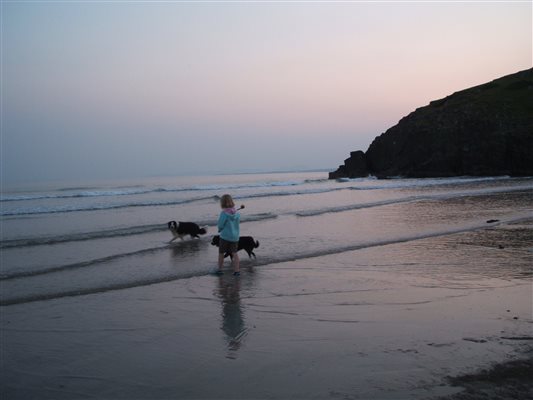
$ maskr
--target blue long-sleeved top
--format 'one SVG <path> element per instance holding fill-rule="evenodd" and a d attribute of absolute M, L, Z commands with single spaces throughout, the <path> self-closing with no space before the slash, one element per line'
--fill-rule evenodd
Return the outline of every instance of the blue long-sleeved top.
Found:
<path fill-rule="evenodd" d="M 240 234 L 240 213 L 231 213 L 226 211 L 222 211 L 219 216 L 218 223 L 218 231 L 221 238 L 227 241 L 234 242 L 238 242 Z"/>

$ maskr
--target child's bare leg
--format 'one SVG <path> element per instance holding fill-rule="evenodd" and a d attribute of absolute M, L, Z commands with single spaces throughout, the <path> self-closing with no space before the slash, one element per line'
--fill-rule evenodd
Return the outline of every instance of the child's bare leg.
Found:
<path fill-rule="evenodd" d="M 237 253 L 233 253 L 233 261 L 232 259 L 233 268 L 234 272 L 240 272 L 240 262 L 239 257 Z"/>
<path fill-rule="evenodd" d="M 218 258 L 218 269 L 221 270 L 222 270 L 224 259 L 224 255 L 223 253 L 219 253 Z"/>

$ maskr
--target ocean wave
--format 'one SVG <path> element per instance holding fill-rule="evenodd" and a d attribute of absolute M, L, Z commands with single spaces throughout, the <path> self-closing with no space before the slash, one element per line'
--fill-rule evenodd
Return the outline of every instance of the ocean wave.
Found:
<path fill-rule="evenodd" d="M 140 207 L 168 206 L 185 204 L 209 200 L 219 200 L 221 196 L 215 195 L 210 196 L 198 197 L 187 199 L 163 201 L 139 202 L 132 202 L 120 204 L 95 204 L 82 206 L 78 205 L 43 206 L 20 208 L 9 210 L 1 210 L 0 216 L 21 216 L 43 214 L 49 214 L 92 211 L 96 211 Z M 343 187 L 330 188 L 313 189 L 293 190 L 270 192 L 262 192 L 247 194 L 234 194 L 233 198 L 237 200 L 271 197 L 293 196 L 325 193 L 348 189 Z"/>
<path fill-rule="evenodd" d="M 134 278 L 106 285 L 100 285 L 92 287 L 84 287 L 37 294 L 15 294 L 10 296 L 3 292 L 0 302 L 0 306 L 5 306 L 68 297 L 92 294 L 156 284 L 205 275 L 211 272 L 212 265 L 199 266 L 195 271 L 183 272 L 176 270 L 157 276 L 147 276 Z M 416 234 L 410 234 L 366 242 L 351 244 L 306 252 L 298 254 L 287 254 L 279 256 L 267 256 L 255 261 L 254 266 L 262 266 L 319 257 L 370 248 L 425 239 L 433 237 L 444 236 L 487 228 L 485 221 L 472 223 L 462 226 L 430 231 Z M 3 277 L 3 280 L 30 277 L 43 274 L 59 273 L 73 269 L 97 266 L 116 259 L 140 255 L 145 253 L 162 251 L 172 247 L 165 245 L 112 256 L 80 263 L 50 268 L 42 273 L 38 271 L 21 273 L 17 276 Z M 531 218 L 531 214 L 516 214 L 500 220 L 497 224 L 507 224 Z M 125 274 L 124 279 L 130 278 Z"/>
<path fill-rule="evenodd" d="M 7 249 L 48 245 L 52 245 L 64 243 L 102 239 L 139 235 L 157 232 L 167 231 L 167 220 L 160 224 L 153 224 L 115 229 L 103 230 L 64 235 L 24 238 L 4 240 L 0 243 L 0 249 Z M 277 218 L 277 215 L 272 213 L 261 213 L 257 214 L 243 215 L 241 218 L 241 223 L 245 223 Z M 215 226 L 217 222 L 215 219 L 196 221 L 200 226 Z"/>
<path fill-rule="evenodd" d="M 316 178 L 312 179 L 306 179 L 305 178 L 304 183 L 318 183 L 331 182 L 331 180 L 327 178 Z"/>
<path fill-rule="evenodd" d="M 57 190 L 57 192 L 36 194 L 14 195 L 1 195 L 0 202 L 26 201 L 33 200 L 58 199 L 69 199 L 84 198 L 124 196 L 141 195 L 153 193 L 173 193 L 182 192 L 211 191 L 261 188 L 278 187 L 288 187 L 327 181 L 327 179 L 308 179 L 306 180 L 298 180 L 276 181 L 258 182 L 227 184 L 218 184 L 196 185 L 184 187 L 164 187 L 148 188 L 140 186 L 109 189 L 86 190 L 92 188 L 74 188 L 70 189 L 66 188 Z M 62 192 L 72 191 L 75 193 L 64 193 Z"/>
<path fill-rule="evenodd" d="M 295 213 L 297 216 L 302 217 L 316 216 L 328 213 L 333 213 L 342 212 L 360 209 L 378 207 L 409 202 L 431 200 L 442 200 L 460 197 L 490 195 L 502 193 L 519 192 L 525 192 L 533 190 L 533 185 L 528 186 L 514 187 L 503 187 L 474 190 L 429 194 L 410 196 L 396 198 L 373 202 L 353 204 L 341 206 L 328 207 L 324 208 L 301 211 Z"/>
<path fill-rule="evenodd" d="M 331 213 L 336 213 L 368 208 L 380 207 L 397 204 L 419 201 L 441 200 L 460 197 L 489 195 L 502 193 L 519 192 L 527 192 L 533 190 L 533 185 L 522 187 L 491 188 L 475 190 L 421 195 L 400 197 L 373 202 L 352 204 L 291 212 L 283 215 L 294 215 L 298 217 L 311 217 Z M 166 230 L 168 221 L 164 221 L 160 224 L 155 224 L 123 228 L 73 234 L 44 237 L 34 237 L 3 240 L 0 244 L 1 249 L 47 245 L 71 242 L 110 238 L 144 234 Z M 261 213 L 259 214 L 243 214 L 240 220 L 244 223 L 276 218 L 279 216 L 273 213 Z M 200 225 L 215 226 L 217 221 L 213 219 L 194 221 Z M 295 195 L 294 191 L 289 193 L 253 195 L 248 197 L 288 195 Z M 304 193 L 309 195 L 309 190 Z M 342 190 L 338 188 L 334 190 Z"/>
<path fill-rule="evenodd" d="M 160 188 L 148 190 L 149 189 L 117 189 L 119 188 L 111 190 L 87 190 L 80 192 L 64 194 L 56 194 L 52 193 L 46 194 L 11 195 L 4 195 L 0 198 L 0 202 L 26 201 L 35 200 L 58 199 L 69 199 L 84 198 L 99 197 L 122 196 L 145 194 L 147 193 L 164 191 L 166 189 L 160 189 Z M 66 189 L 61 189 L 56 192 L 70 191 Z"/>
<path fill-rule="evenodd" d="M 380 185 L 370 185 L 349 187 L 353 190 L 372 190 L 395 189 L 429 187 L 466 184 L 508 180 L 515 179 L 508 176 L 498 176 L 494 177 L 464 177 L 442 178 L 421 178 L 417 179 L 401 178 L 400 177 L 380 180 L 374 177 L 348 179 L 350 178 L 341 178 L 337 179 L 337 182 L 346 183 L 351 183 L 380 182 Z"/>
<path fill-rule="evenodd" d="M 258 193 L 242 195 L 234 195 L 233 198 L 241 200 L 244 199 L 272 197 L 295 196 L 315 194 L 328 193 L 338 191 L 343 191 L 347 188 L 341 188 L 337 187 L 335 188 L 311 189 L 291 191 L 275 192 Z"/>
<path fill-rule="evenodd" d="M 12 210 L 1 210 L 0 216 L 13 217 L 44 214 L 66 213 L 75 212 L 96 211 L 142 207 L 168 206 L 179 205 L 210 200 L 218 201 L 221 198 L 217 195 L 178 200 L 142 202 L 134 202 L 119 204 L 97 204 L 82 206 L 68 205 L 45 207 L 37 207 L 19 208 Z M 240 195 L 236 194 L 232 197 L 237 200 L 243 200 L 247 199 L 292 196 L 299 196 L 315 194 L 328 193 L 347 190 L 365 190 L 369 188 L 364 188 L 337 186 L 338 187 L 315 188 L 311 189 L 259 192 Z M 526 185 L 516 186 L 501 186 L 494 188 L 476 189 L 472 189 L 468 191 L 453 191 L 445 193 L 430 194 L 412 197 L 415 199 L 434 198 L 445 198 L 448 196 L 462 196 L 495 193 L 512 191 L 533 190 L 533 185 Z M 348 206 L 334 207 L 328 209 L 302 211 L 296 215 L 302 216 L 315 215 L 323 213 L 368 207 L 364 204 L 356 204 Z M 385 201 L 393 203 L 397 201 L 412 201 L 402 198 Z M 375 187 L 382 190 L 385 187 Z M 383 205 L 380 201 L 377 206 Z"/>
<path fill-rule="evenodd" d="M 16 279 L 45 275 L 62 271 L 79 269 L 80 268 L 88 267 L 116 260 L 121 258 L 155 252 L 159 250 L 167 249 L 171 246 L 167 244 L 163 246 L 153 247 L 126 253 L 122 253 L 100 258 L 76 263 L 63 265 L 35 270 L 31 270 L 9 273 L 4 273 L 0 275 L 0 281 L 6 281 Z"/>
<path fill-rule="evenodd" d="M 95 287 L 79 288 L 64 291 L 22 296 L 11 297 L 5 297 L 5 293 L 0 300 L 0 306 L 7 306 L 55 299 L 67 297 L 74 297 L 92 294 L 102 293 L 111 291 L 127 289 L 161 283 L 174 281 L 179 279 L 183 279 L 206 275 L 206 272 L 193 272 L 189 273 L 177 273 L 159 277 L 140 280 L 141 281 L 122 282 Z"/>
<path fill-rule="evenodd" d="M 429 199 L 431 198 L 428 196 L 409 196 L 409 197 L 390 199 L 381 201 L 355 204 L 340 206 L 329 207 L 311 210 L 300 211 L 295 213 L 296 216 L 303 217 L 315 216 L 324 214 L 329 213 L 335 213 L 367 208 L 379 207 L 388 205 L 397 204 L 408 202 L 419 201 Z"/>
<path fill-rule="evenodd" d="M 180 187 L 162 187 L 148 188 L 141 185 L 125 186 L 108 189 L 102 189 L 90 187 L 81 187 L 63 188 L 50 193 L 18 194 L 0 195 L 0 202 L 7 202 L 54 199 L 66 199 L 131 196 L 158 193 L 171 193 L 205 191 L 217 191 L 262 188 L 290 187 L 313 184 L 331 183 L 336 182 L 325 178 L 312 179 L 258 182 L 196 185 Z M 342 186 L 353 190 L 365 190 L 398 189 L 414 187 L 428 187 L 508 180 L 516 179 L 508 176 L 484 177 L 425 178 L 421 179 L 392 179 L 380 180 L 372 176 L 362 178 L 340 178 L 335 181 L 338 183 L 357 184 L 357 186 Z M 372 182 L 381 182 L 376 185 L 364 185 Z"/>
<path fill-rule="evenodd" d="M 163 231 L 167 228 L 166 224 L 160 224 L 139 226 L 117 229 L 105 230 L 65 235 L 61 235 L 41 237 L 34 237 L 17 239 L 5 240 L 0 243 L 0 248 L 4 249 L 24 247 L 29 247 L 45 245 L 51 245 L 63 243 L 101 239 L 117 237 L 121 237 L 148 233 L 153 232 Z"/>
<path fill-rule="evenodd" d="M 187 190 L 219 190 L 234 189 L 257 188 L 282 187 L 303 185 L 301 184 L 308 183 L 304 180 L 291 180 L 289 181 L 283 181 L 261 182 L 246 183 L 232 184 L 221 184 L 199 185 L 193 187 Z"/>
<path fill-rule="evenodd" d="M 140 207 L 168 206 L 185 204 L 202 201 L 211 200 L 215 198 L 212 196 L 205 196 L 188 199 L 164 201 L 138 202 L 134 203 L 112 204 L 94 204 L 85 206 L 73 205 L 66 205 L 46 207 L 45 206 L 37 207 L 19 208 L 12 210 L 2 210 L 0 213 L 1 216 L 21 216 L 43 214 L 52 214 L 77 212 L 96 211 Z"/>

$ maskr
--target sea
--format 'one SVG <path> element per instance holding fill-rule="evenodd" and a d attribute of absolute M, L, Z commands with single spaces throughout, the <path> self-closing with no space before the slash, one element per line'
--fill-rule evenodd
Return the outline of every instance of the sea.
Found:
<path fill-rule="evenodd" d="M 277 173 L 151 178 L 132 180 L 66 184 L 41 184 L 31 187 L 4 188 L 0 197 L 1 212 L 0 275 L 1 294 L 0 305 L 4 306 L 139 287 L 210 274 L 216 266 L 217 249 L 211 245 L 212 236 L 217 234 L 216 224 L 220 210 L 219 198 L 224 194 L 232 194 L 237 206 L 246 205 L 241 212 L 241 236 L 251 236 L 260 243 L 252 259 L 243 251 L 240 256 L 243 273 L 255 268 L 309 258 L 463 232 L 472 232 L 503 224 L 518 224 L 533 218 L 533 177 L 464 177 L 429 179 L 385 179 L 368 178 L 329 180 L 326 172 Z M 207 228 L 207 234 L 199 238 L 173 239 L 166 224 L 171 220 L 196 223 Z M 495 274 L 509 274 L 514 278 L 529 275 L 531 271 L 523 267 L 491 272 Z M 230 274 L 229 260 L 225 266 Z M 498 246 L 496 241 L 487 245 Z"/>

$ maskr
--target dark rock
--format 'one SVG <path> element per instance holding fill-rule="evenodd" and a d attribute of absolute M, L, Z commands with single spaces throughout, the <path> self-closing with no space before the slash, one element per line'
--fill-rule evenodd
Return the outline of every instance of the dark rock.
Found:
<path fill-rule="evenodd" d="M 355 151 L 350 153 L 350 157 L 344 161 L 344 165 L 339 166 L 338 170 L 329 174 L 329 179 L 346 178 L 352 178 L 365 177 L 369 175 L 368 169 L 367 169 L 365 153 L 361 151 Z"/>
<path fill-rule="evenodd" d="M 373 141 L 366 153 L 360 151 L 354 152 L 337 171 L 330 174 L 330 178 L 366 176 L 372 174 L 381 178 L 397 176 L 410 177 L 483 176 L 495 176 L 500 175 L 523 176 L 533 175 L 533 68 L 495 80 L 491 82 L 455 93 L 443 99 L 432 101 L 429 105 L 415 110 Z"/>
<path fill-rule="evenodd" d="M 331 179 L 347 178 L 348 177 L 348 173 L 347 173 L 344 165 L 340 165 L 337 170 L 329 173 L 328 178 Z"/>

